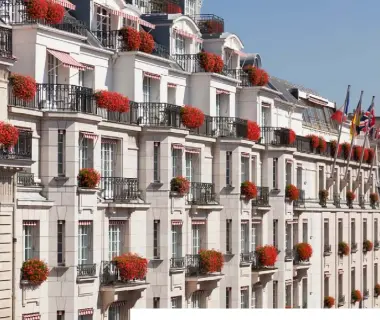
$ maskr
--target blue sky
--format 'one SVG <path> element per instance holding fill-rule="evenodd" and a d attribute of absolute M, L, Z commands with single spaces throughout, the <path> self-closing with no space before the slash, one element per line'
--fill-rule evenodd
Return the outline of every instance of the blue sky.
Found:
<path fill-rule="evenodd" d="M 361 90 L 364 90 L 363 109 L 367 109 L 373 95 L 377 96 L 376 115 L 380 116 L 380 74 L 379 70 L 380 48 L 380 25 L 379 18 L 380 0 L 322 0 L 314 1 L 306 0 L 204 0 L 202 13 L 215 14 L 224 18 L 226 31 L 237 34 L 245 45 L 244 52 L 250 53 L 255 52 L 260 53 L 263 63 L 263 68 L 273 75 L 315 90 L 321 95 L 332 101 L 336 101 L 339 107 L 343 103 L 347 86 L 351 84 L 351 95 L 350 110 L 356 108 Z"/>

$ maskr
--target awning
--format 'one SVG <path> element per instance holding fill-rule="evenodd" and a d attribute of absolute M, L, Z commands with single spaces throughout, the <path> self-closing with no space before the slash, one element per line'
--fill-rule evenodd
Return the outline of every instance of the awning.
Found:
<path fill-rule="evenodd" d="M 142 25 L 151 29 L 155 29 L 155 25 L 152 24 L 147 21 L 143 20 L 144 19 L 139 19 L 140 26 L 141 25 Z"/>
<path fill-rule="evenodd" d="M 241 157 L 248 158 L 250 158 L 250 154 L 248 153 L 243 152 L 242 154 L 241 152 Z"/>
<path fill-rule="evenodd" d="M 168 88 L 175 88 L 178 86 L 176 84 L 172 83 L 168 83 Z"/>
<path fill-rule="evenodd" d="M 126 220 L 110 220 L 109 223 L 109 225 L 121 225 L 125 224 Z"/>
<path fill-rule="evenodd" d="M 40 314 L 38 313 L 31 313 L 29 314 L 23 314 L 22 317 L 23 320 L 40 320 Z"/>
<path fill-rule="evenodd" d="M 249 224 L 249 220 L 241 220 L 241 224 Z"/>
<path fill-rule="evenodd" d="M 94 70 L 94 66 L 92 65 L 87 64 L 85 63 L 81 63 L 85 68 L 87 70 Z"/>
<path fill-rule="evenodd" d="M 230 95 L 229 94 L 231 93 L 228 91 L 220 89 L 216 89 L 216 93 L 217 95 L 222 94 Z"/>
<path fill-rule="evenodd" d="M 192 39 L 199 43 L 202 43 L 203 41 L 204 40 L 200 38 L 196 35 L 186 32 L 186 31 L 175 28 L 173 28 L 173 31 L 178 34 L 186 38 Z"/>
<path fill-rule="evenodd" d="M 37 226 L 38 222 L 39 221 L 29 220 L 24 220 L 23 223 L 24 226 Z"/>
<path fill-rule="evenodd" d="M 247 286 L 243 286 L 245 287 L 241 287 L 241 291 L 246 291 L 250 288 Z"/>
<path fill-rule="evenodd" d="M 185 147 L 181 144 L 172 144 L 172 148 L 174 149 L 181 150 L 185 149 L 183 148 Z"/>
<path fill-rule="evenodd" d="M 160 75 L 148 72 L 144 72 L 144 77 L 150 78 L 156 80 L 160 80 L 161 78 L 161 76 Z"/>
<path fill-rule="evenodd" d="M 110 305 L 113 307 L 121 307 L 127 304 L 127 301 L 117 301 L 115 302 L 114 302 Z"/>
<path fill-rule="evenodd" d="M 92 221 L 88 220 L 81 220 L 77 222 L 79 223 L 78 224 L 81 226 L 87 225 L 91 225 L 92 223 Z"/>
<path fill-rule="evenodd" d="M 102 144 L 117 144 L 118 140 L 105 138 L 102 138 L 101 141 Z"/>
<path fill-rule="evenodd" d="M 206 224 L 206 220 L 192 220 L 192 225 L 205 225 Z"/>
<path fill-rule="evenodd" d="M 200 149 L 192 148 L 190 148 L 186 147 L 185 150 L 186 153 L 196 154 L 200 154 Z"/>
<path fill-rule="evenodd" d="M 240 56 L 241 57 L 246 57 L 249 55 L 243 52 L 238 50 L 234 50 L 234 53 Z"/>
<path fill-rule="evenodd" d="M 92 315 L 93 313 L 93 308 L 88 308 L 84 309 L 80 309 L 78 313 L 79 316 L 88 315 Z"/>
<path fill-rule="evenodd" d="M 183 223 L 183 221 L 181 220 L 172 220 L 171 223 L 173 225 L 182 225 Z"/>
<path fill-rule="evenodd" d="M 81 132 L 83 138 L 94 140 L 96 140 L 98 136 L 99 135 L 93 134 L 95 133 L 85 132 Z"/>
<path fill-rule="evenodd" d="M 59 4 L 64 7 L 69 9 L 74 10 L 76 9 L 76 6 L 69 2 L 70 1 L 64 0 L 51 0 L 54 2 Z"/>
<path fill-rule="evenodd" d="M 77 69 L 80 70 L 86 70 L 86 67 L 77 61 L 72 57 L 71 57 L 69 53 L 66 53 L 64 52 L 51 49 L 47 49 L 47 51 L 55 57 L 61 62 L 64 67 Z"/>

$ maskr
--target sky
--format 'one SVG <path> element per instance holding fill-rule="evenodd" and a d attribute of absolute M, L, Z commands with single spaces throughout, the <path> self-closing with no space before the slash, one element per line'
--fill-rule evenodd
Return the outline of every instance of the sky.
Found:
<path fill-rule="evenodd" d="M 243 51 L 247 53 L 259 53 L 262 60 L 262 67 L 270 74 L 314 90 L 324 97 L 337 103 L 338 108 L 342 105 L 346 96 L 347 85 L 351 84 L 350 112 L 356 108 L 361 90 L 364 90 L 362 109 L 367 109 L 373 96 L 377 96 L 376 116 L 380 116 L 380 22 L 379 18 L 380 6 L 380 0 L 286 0 L 203 0 L 202 13 L 214 14 L 225 19 L 225 31 L 238 35 L 244 46 Z"/>

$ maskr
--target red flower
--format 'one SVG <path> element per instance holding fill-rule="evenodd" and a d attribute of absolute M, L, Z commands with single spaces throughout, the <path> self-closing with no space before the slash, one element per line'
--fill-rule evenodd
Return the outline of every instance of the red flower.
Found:
<path fill-rule="evenodd" d="M 213 57 L 214 55 L 214 72 L 217 73 L 221 73 L 223 71 L 224 65 L 223 59 L 218 55 L 214 54 Z"/>
<path fill-rule="evenodd" d="M 360 302 L 362 300 L 362 296 L 360 290 L 356 290 L 352 291 L 352 296 L 351 294 L 352 301 L 353 303 Z"/>
<path fill-rule="evenodd" d="M 148 263 L 147 259 L 141 257 L 133 253 L 129 253 L 113 258 L 113 260 L 116 264 L 116 266 L 119 270 L 120 278 L 124 281 L 142 280 L 146 277 L 147 271 L 147 267 Z"/>
<path fill-rule="evenodd" d="M 213 249 L 211 250 L 200 250 L 199 254 L 200 256 L 200 267 L 203 273 L 211 273 L 220 272 L 222 269 L 224 265 L 224 258 L 222 253 Z"/>
<path fill-rule="evenodd" d="M 21 100 L 25 101 L 29 101 L 33 100 L 36 94 L 37 89 L 37 85 L 35 80 L 31 77 L 18 74 L 12 74 L 10 77 L 10 82 L 12 86 L 12 90 L 15 97 Z"/>
<path fill-rule="evenodd" d="M 261 137 L 260 128 L 256 122 L 248 120 L 247 123 L 247 139 L 253 141 L 258 141 L 260 138 Z"/>
<path fill-rule="evenodd" d="M 376 295 L 380 295 L 380 284 L 376 284 L 375 287 L 375 293 Z"/>
<path fill-rule="evenodd" d="M 182 196 L 188 193 L 190 188 L 190 184 L 188 180 L 185 178 L 181 176 L 179 176 L 174 178 L 173 178 L 170 183 L 171 191 L 173 192 L 177 192 Z"/>
<path fill-rule="evenodd" d="M 200 109 L 187 105 L 185 107 L 181 108 L 181 119 L 184 126 L 190 129 L 195 129 L 200 127 L 203 125 L 205 117 L 203 112 Z"/>
<path fill-rule="evenodd" d="M 337 141 L 335 140 L 331 141 L 330 140 L 331 146 L 331 156 L 334 157 L 335 157 L 336 150 L 337 146 Z M 338 148 L 338 157 L 341 153 L 342 151 L 342 145 L 340 144 Z"/>
<path fill-rule="evenodd" d="M 24 2 L 26 6 L 26 11 L 29 17 L 36 20 L 43 19 L 46 17 L 48 10 L 48 4 L 46 0 L 24 0 Z"/>
<path fill-rule="evenodd" d="M 363 152 L 363 148 L 361 146 L 357 146 L 357 145 L 352 148 L 354 148 L 353 151 L 353 156 L 356 161 L 360 161 L 361 159 L 362 154 Z M 363 157 L 363 162 L 364 160 L 364 155 Z"/>
<path fill-rule="evenodd" d="M 167 5 L 165 12 L 169 14 L 175 14 L 182 13 L 182 10 L 180 6 L 174 3 L 168 2 Z"/>
<path fill-rule="evenodd" d="M 90 168 L 84 168 L 80 170 L 80 171 L 77 178 L 78 178 L 78 183 L 79 187 L 90 188 L 96 188 L 99 183 L 100 179 L 100 173 L 94 169 Z"/>
<path fill-rule="evenodd" d="M 317 149 L 319 147 L 320 141 L 319 137 L 315 135 L 312 134 L 307 136 L 310 140 L 311 141 L 311 145 L 313 149 Z"/>
<path fill-rule="evenodd" d="M 299 199 L 299 192 L 298 188 L 291 184 L 286 186 L 286 197 L 290 199 L 291 201 L 295 201 Z"/>
<path fill-rule="evenodd" d="M 19 134 L 19 130 L 15 127 L 13 125 L 2 122 L 0 122 L 0 145 L 3 147 L 8 148 L 13 146 L 18 143 Z"/>
<path fill-rule="evenodd" d="M 246 70 L 248 74 L 249 80 L 252 86 L 264 86 L 268 84 L 269 80 L 269 76 L 267 72 L 262 69 L 256 67 L 251 65 L 250 65 L 248 66 L 247 67 L 243 69 Z"/>
<path fill-rule="evenodd" d="M 375 156 L 375 152 L 374 149 L 370 148 L 368 150 L 368 157 L 367 162 L 368 164 L 372 164 L 372 162 Z"/>
<path fill-rule="evenodd" d="M 46 281 L 49 273 L 49 270 L 47 264 L 42 261 L 38 259 L 31 259 L 24 262 L 23 263 L 21 270 L 22 278 L 22 280 L 25 280 L 34 285 L 39 285 L 45 281 Z"/>
<path fill-rule="evenodd" d="M 327 148 L 327 144 L 324 138 L 323 137 L 319 137 L 319 141 L 318 146 L 319 150 L 321 153 L 325 152 Z"/>
<path fill-rule="evenodd" d="M 123 49 L 129 51 L 138 51 L 140 48 L 141 40 L 139 31 L 131 27 L 123 27 L 120 31 L 124 44 L 124 45 Z"/>
<path fill-rule="evenodd" d="M 335 304 L 335 299 L 333 297 L 329 296 L 327 297 L 325 297 L 324 300 L 324 304 L 326 308 L 332 308 Z"/>
<path fill-rule="evenodd" d="M 362 151 L 364 152 L 363 157 L 363 162 L 368 162 L 369 156 L 369 150 L 370 149 L 366 148 Z"/>
<path fill-rule="evenodd" d="M 340 242 L 339 245 L 339 250 L 340 254 L 347 256 L 348 256 L 350 252 L 350 248 L 348 244 L 345 242 Z"/>
<path fill-rule="evenodd" d="M 322 190 L 320 190 L 319 193 L 319 197 L 320 199 L 325 201 L 328 197 L 328 191 L 324 189 Z"/>
<path fill-rule="evenodd" d="M 293 144 L 296 140 L 296 133 L 293 131 L 295 130 L 289 129 L 289 139 L 288 137 L 289 144 Z"/>
<path fill-rule="evenodd" d="M 140 33 L 140 43 L 139 50 L 146 53 L 150 54 L 153 52 L 154 48 L 155 45 L 154 40 L 152 35 L 148 33 L 143 30 L 141 30 Z"/>
<path fill-rule="evenodd" d="M 354 192 L 350 191 L 347 191 L 346 195 L 346 199 L 347 201 L 351 201 L 351 202 L 355 200 L 356 196 Z"/>
<path fill-rule="evenodd" d="M 371 192 L 370 197 L 371 204 L 375 204 L 379 202 L 379 197 L 378 193 L 372 193 Z"/>
<path fill-rule="evenodd" d="M 298 256 L 301 261 L 308 261 L 312 255 L 313 251 L 311 245 L 308 243 L 300 243 L 296 245 L 296 249 Z"/>
<path fill-rule="evenodd" d="M 250 200 L 257 197 L 257 188 L 255 184 L 249 181 L 246 181 L 241 184 L 241 195 L 245 196 L 246 200 Z"/>
<path fill-rule="evenodd" d="M 273 267 L 275 264 L 277 260 L 278 253 L 277 248 L 271 245 L 267 245 L 263 246 L 260 246 L 256 248 L 256 253 L 258 256 L 259 261 L 262 266 L 269 267 Z"/>
<path fill-rule="evenodd" d="M 372 251 L 373 249 L 373 243 L 369 240 L 365 240 L 363 244 L 363 249 L 367 252 Z"/>
<path fill-rule="evenodd" d="M 347 142 L 343 142 L 345 143 L 341 144 L 341 147 L 343 151 L 344 157 L 344 158 L 346 161 L 349 156 L 351 148 L 350 144 Z"/>
<path fill-rule="evenodd" d="M 45 19 L 46 22 L 52 24 L 58 24 L 62 22 L 64 17 L 65 11 L 64 7 L 61 5 L 52 1 L 48 1 L 48 10 Z"/>
<path fill-rule="evenodd" d="M 214 72 L 215 64 L 215 59 L 213 54 L 208 52 L 202 52 L 200 53 L 199 54 L 199 60 L 201 68 L 203 68 L 205 72 Z"/>
<path fill-rule="evenodd" d="M 130 103 L 128 97 L 126 97 L 120 94 L 120 93 L 103 90 L 96 92 L 94 95 L 96 101 L 99 108 L 104 108 L 110 111 L 119 112 L 127 112 L 129 111 Z"/>
<path fill-rule="evenodd" d="M 208 34 L 219 33 L 223 33 L 224 31 L 224 27 L 223 23 L 213 19 L 211 20 L 202 21 L 200 27 L 201 30 L 204 30 L 204 33 Z"/>

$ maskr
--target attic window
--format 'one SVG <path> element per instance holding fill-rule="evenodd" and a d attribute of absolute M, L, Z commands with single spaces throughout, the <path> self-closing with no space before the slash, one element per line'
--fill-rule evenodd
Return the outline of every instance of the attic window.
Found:
<path fill-rule="evenodd" d="M 299 100 L 299 92 L 297 88 L 291 88 L 293 89 L 289 89 L 289 91 L 294 97 L 295 98 L 298 100 Z"/>

